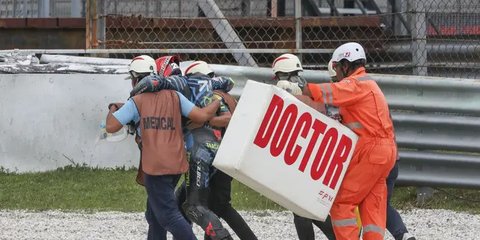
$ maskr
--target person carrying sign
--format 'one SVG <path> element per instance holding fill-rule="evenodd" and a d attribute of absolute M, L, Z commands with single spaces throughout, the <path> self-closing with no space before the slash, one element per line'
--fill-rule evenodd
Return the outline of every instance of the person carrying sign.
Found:
<path fill-rule="evenodd" d="M 415 240 L 416 238 L 409 233 L 400 215 L 396 209 L 391 205 L 390 200 L 393 193 L 394 186 L 398 175 L 398 163 L 399 157 L 397 151 L 397 155 L 394 167 L 393 167 L 388 176 L 386 180 L 387 188 L 387 218 L 386 227 L 395 239 L 396 240 Z M 331 59 L 328 64 L 328 71 L 332 82 L 337 82 L 336 72 L 333 68 L 333 62 Z M 337 118 L 341 121 L 341 117 Z"/>
<path fill-rule="evenodd" d="M 397 151 L 395 142 L 393 125 L 385 97 L 375 81 L 365 71 L 366 58 L 365 51 L 359 43 L 349 42 L 338 47 L 334 52 L 332 58 L 334 68 L 337 74 L 338 82 L 318 84 L 307 84 L 303 89 L 303 94 L 312 97 L 313 100 L 338 107 L 344 125 L 348 127 L 359 136 L 353 156 L 330 212 L 336 239 L 343 240 L 359 239 L 359 231 L 355 214 L 355 206 L 359 207 L 363 230 L 363 240 L 370 240 L 383 239 L 384 235 L 386 222 L 387 196 L 386 179 L 395 162 Z"/>
<path fill-rule="evenodd" d="M 299 100 L 301 100 L 318 111 L 326 115 L 326 110 L 324 104 L 320 104 L 318 103 L 305 101 L 305 99 L 301 99 L 301 90 L 298 85 L 303 83 L 305 81 L 297 74 L 303 70 L 301 63 L 298 57 L 292 54 L 283 54 L 275 59 L 272 65 L 272 69 L 275 75 L 274 78 L 277 82 L 277 86 L 289 92 L 294 95 L 299 96 Z M 314 220 L 299 216 L 294 213 L 294 223 L 299 240 L 314 240 L 315 236 L 313 226 L 312 224 L 317 225 L 329 240 L 335 240 L 335 235 L 332 226 L 330 216 L 326 218 L 325 222 Z"/>

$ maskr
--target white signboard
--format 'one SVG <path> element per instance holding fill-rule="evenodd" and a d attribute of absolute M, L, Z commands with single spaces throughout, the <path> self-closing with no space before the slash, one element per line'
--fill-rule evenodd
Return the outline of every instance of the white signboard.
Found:
<path fill-rule="evenodd" d="M 327 217 L 350 161 L 357 141 L 357 136 L 349 129 L 306 105 L 285 91 L 274 86 L 248 80 L 242 95 L 214 161 L 214 166 L 284 207 L 303 217 L 324 221 Z"/>

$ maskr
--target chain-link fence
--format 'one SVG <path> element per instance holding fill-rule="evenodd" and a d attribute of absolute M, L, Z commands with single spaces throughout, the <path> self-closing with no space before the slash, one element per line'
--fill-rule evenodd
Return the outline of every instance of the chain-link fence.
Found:
<path fill-rule="evenodd" d="M 270 66 L 273 59 L 281 53 L 292 52 L 300 55 L 305 69 L 324 69 L 335 47 L 349 41 L 357 41 L 365 46 L 368 56 L 368 66 L 371 72 L 399 74 L 413 74 L 452 77 L 480 78 L 480 1 L 474 0 L 265 0 L 86 0 L 87 38 L 87 49 L 102 49 L 113 56 L 128 58 L 141 53 L 151 54 L 155 57 L 167 54 L 179 54 L 183 60 L 204 60 L 211 63 L 234 64 L 257 66 Z"/>

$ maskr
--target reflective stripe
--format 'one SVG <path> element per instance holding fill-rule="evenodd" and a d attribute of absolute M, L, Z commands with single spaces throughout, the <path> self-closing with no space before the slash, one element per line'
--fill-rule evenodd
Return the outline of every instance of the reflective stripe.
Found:
<path fill-rule="evenodd" d="M 325 85 L 322 84 L 320 85 L 323 97 L 323 99 L 325 104 L 329 104 L 333 103 L 332 89 L 330 85 L 329 84 Z"/>
<path fill-rule="evenodd" d="M 384 236 L 385 230 L 382 228 L 376 225 L 372 224 L 368 225 L 367 225 L 363 227 L 363 234 L 365 234 L 369 232 L 374 232 L 378 233 L 383 236 Z"/>
<path fill-rule="evenodd" d="M 323 85 L 323 84 L 318 85 L 320 86 L 322 92 L 323 100 L 324 103 L 327 104 L 327 96 L 326 96 L 327 94 L 325 89 Z"/>
<path fill-rule="evenodd" d="M 356 129 L 363 128 L 363 125 L 359 122 L 353 122 L 349 123 L 343 124 L 347 127 L 351 129 Z"/>
<path fill-rule="evenodd" d="M 352 219 L 348 219 L 338 220 L 332 221 L 332 225 L 337 226 L 343 227 L 344 226 L 357 226 L 357 219 L 355 218 L 350 218 Z"/>
<path fill-rule="evenodd" d="M 361 81 L 364 80 L 373 80 L 370 76 L 366 75 L 364 76 L 356 78 Z"/>
<path fill-rule="evenodd" d="M 333 93 L 332 89 L 331 84 L 328 84 L 327 87 L 327 91 L 329 95 L 329 104 L 333 104 Z"/>

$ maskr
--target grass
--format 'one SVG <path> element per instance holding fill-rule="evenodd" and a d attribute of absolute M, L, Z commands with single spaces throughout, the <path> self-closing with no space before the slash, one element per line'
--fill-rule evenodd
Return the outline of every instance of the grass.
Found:
<path fill-rule="evenodd" d="M 395 189 L 394 195 L 392 199 L 392 205 L 400 209 L 410 209 L 414 207 L 428 209 L 446 209 L 456 211 L 466 212 L 476 214 L 480 214 L 480 190 L 476 189 L 441 188 L 434 188 L 434 197 L 421 204 L 416 202 L 416 187 L 400 187 Z"/>
<path fill-rule="evenodd" d="M 134 212 L 144 211 L 145 207 L 146 194 L 144 188 L 135 183 L 136 169 L 120 169 L 110 170 L 81 167 L 66 167 L 54 171 L 39 173 L 14 174 L 0 171 L 0 209 L 24 209 L 38 211 L 53 209 L 58 209 L 64 211 L 111 211 Z M 434 198 L 419 207 L 435 209 L 448 209 L 480 214 L 480 190 L 444 188 L 436 189 Z M 261 210 L 266 209 L 283 210 L 283 208 L 235 180 L 233 181 L 232 203 L 238 210 Z M 400 187 L 395 190 L 392 204 L 400 209 L 409 209 L 417 206 L 416 199 L 416 191 L 414 187 Z"/>
<path fill-rule="evenodd" d="M 0 209 L 18 209 L 41 210 L 53 209 L 70 210 L 81 210 L 122 211 L 126 212 L 137 211 L 143 211 L 145 204 L 146 194 L 143 188 L 138 186 L 135 182 L 136 170 L 104 170 L 82 167 L 67 167 L 53 171 L 42 173 L 30 173 L 22 174 L 0 173 Z"/>

